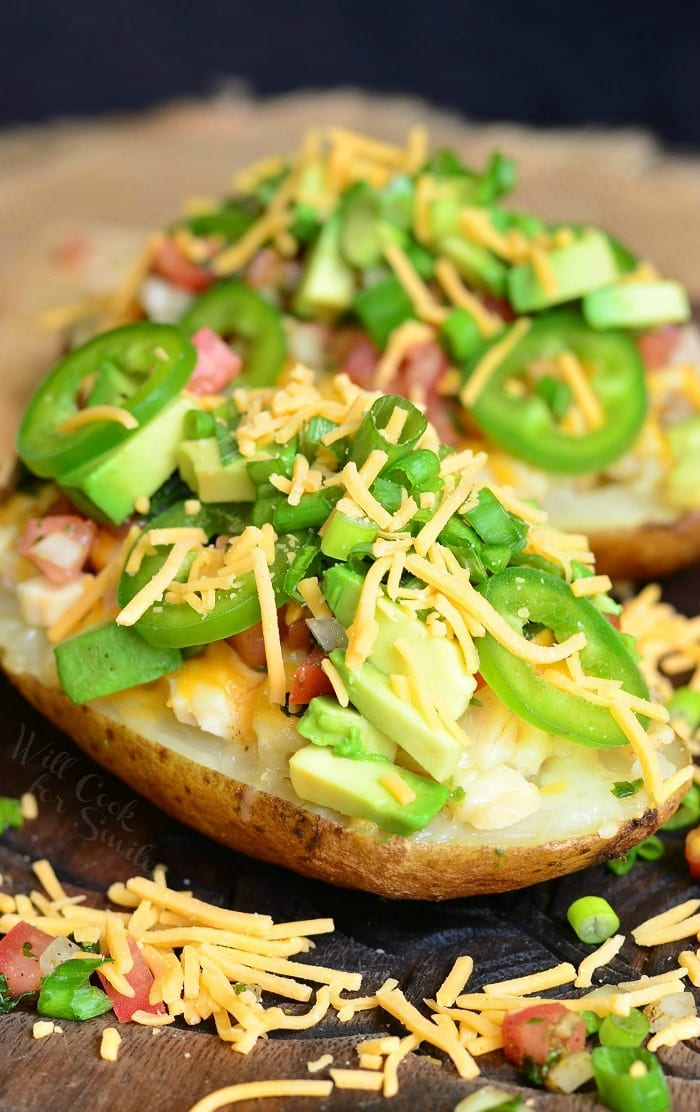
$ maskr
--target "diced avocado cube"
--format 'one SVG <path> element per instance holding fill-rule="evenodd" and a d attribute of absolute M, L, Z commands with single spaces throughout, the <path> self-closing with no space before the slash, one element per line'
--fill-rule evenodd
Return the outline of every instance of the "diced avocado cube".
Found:
<path fill-rule="evenodd" d="M 355 291 L 355 278 L 353 270 L 345 260 L 340 249 L 340 235 L 341 227 L 339 215 L 327 220 L 311 250 L 295 298 L 294 309 L 300 316 L 319 316 L 332 319 L 351 307 Z"/>
<path fill-rule="evenodd" d="M 619 328 L 650 328 L 663 323 L 684 323 L 690 319 L 690 307 L 686 291 L 680 283 L 668 281 L 634 282 L 630 281 L 589 292 L 583 297 L 582 308 L 584 317 L 589 326 L 596 329 Z"/>
<path fill-rule="evenodd" d="M 573 300 L 591 291 L 615 282 L 621 275 L 607 237 L 601 233 L 589 232 L 568 245 L 547 251 L 546 259 L 551 271 L 555 288 L 554 292 L 545 290 L 533 265 L 529 262 L 511 268 L 508 274 L 508 289 L 510 302 L 517 313 L 526 313 Z"/>
<path fill-rule="evenodd" d="M 178 446 L 182 438 L 183 421 L 192 404 L 183 397 L 177 397 L 153 419 L 115 447 L 96 460 L 62 477 L 59 485 L 71 501 L 86 514 L 101 519 L 106 518 L 114 524 L 121 524 L 133 511 L 139 497 L 150 497 L 176 469 Z"/>
<path fill-rule="evenodd" d="M 369 755 L 379 755 L 392 762 L 398 747 L 386 735 L 351 707 L 343 707 L 330 696 L 319 696 L 311 700 L 306 711 L 297 724 L 297 730 L 303 737 L 317 745 L 331 747 L 338 755 L 355 759 Z"/>
<path fill-rule="evenodd" d="M 407 836 L 425 827 L 445 804 L 449 795 L 449 788 L 394 765 L 381 758 L 358 760 L 338 756 L 330 749 L 311 745 L 298 750 L 291 758 L 289 764 L 292 785 L 300 798 L 349 816 L 369 819 L 386 832 Z M 399 777 L 416 797 L 412 802 L 402 804 L 381 781 L 389 774 Z"/>
<path fill-rule="evenodd" d="M 226 464 L 222 463 L 217 437 L 182 441 L 177 451 L 177 463 L 182 479 L 195 491 L 202 502 L 251 502 L 255 500 L 255 486 L 248 474 L 246 461 L 242 456 L 236 456 Z"/>
<path fill-rule="evenodd" d="M 461 650 L 455 641 L 434 637 L 424 622 L 416 616 L 409 616 L 395 603 L 385 597 L 380 597 L 376 612 L 378 630 L 369 661 L 386 676 L 394 674 L 408 674 L 406 661 L 396 649 L 396 641 L 402 639 L 412 648 L 419 660 L 423 679 L 428 689 L 438 695 L 440 703 L 451 717 L 458 719 L 465 711 L 472 697 L 475 686 L 474 678 L 467 670 Z M 345 629 L 349 629 L 355 617 L 363 582 L 362 578 L 348 568 L 336 565 L 328 570 L 324 577 L 324 594 L 334 615 Z"/>
<path fill-rule="evenodd" d="M 147 643 L 133 628 L 110 623 L 86 631 L 56 646 L 54 650 L 59 680 L 63 690 L 75 704 L 80 704 L 158 679 L 177 670 L 182 664 L 182 655 L 178 649 L 155 647 Z"/>
<path fill-rule="evenodd" d="M 400 746 L 430 775 L 440 782 L 447 781 L 454 773 L 463 751 L 458 741 L 443 728 L 434 730 L 411 704 L 403 702 L 393 691 L 388 676 L 367 660 L 357 671 L 350 671 L 346 666 L 344 652 L 336 649 L 329 656 L 339 673 L 353 705 L 366 718 Z"/>
<path fill-rule="evenodd" d="M 507 285 L 508 267 L 485 247 L 470 242 L 456 235 L 450 235 L 439 239 L 436 245 L 437 251 L 452 261 L 464 277 L 478 287 L 499 296 L 505 296 Z"/>

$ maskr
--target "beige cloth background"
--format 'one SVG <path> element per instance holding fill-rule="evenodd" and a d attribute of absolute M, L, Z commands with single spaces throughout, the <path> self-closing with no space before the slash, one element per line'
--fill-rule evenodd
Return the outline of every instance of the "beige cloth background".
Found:
<path fill-rule="evenodd" d="M 138 116 L 106 121 L 57 123 L 0 135 L 0 364 L 3 375 L 0 414 L 0 456 L 9 457 L 18 414 L 33 385 L 59 350 L 59 338 L 39 331 L 35 320 L 41 310 L 114 285 L 145 233 L 175 217 L 185 196 L 222 194 L 233 171 L 258 158 L 294 149 L 305 129 L 312 125 L 339 123 L 383 138 L 401 141 L 412 122 L 427 124 L 434 145 L 451 145 L 476 166 L 482 165 L 495 145 L 518 159 L 519 181 L 514 203 L 552 218 L 589 222 L 609 228 L 645 258 L 651 258 L 665 274 L 685 282 L 695 302 L 700 302 L 700 159 L 668 155 L 640 132 L 542 132 L 506 124 L 481 126 L 404 98 L 379 98 L 352 90 L 321 94 L 300 94 L 261 102 L 236 92 L 212 101 L 179 103 Z M 85 232 L 93 250 L 79 250 Z"/>

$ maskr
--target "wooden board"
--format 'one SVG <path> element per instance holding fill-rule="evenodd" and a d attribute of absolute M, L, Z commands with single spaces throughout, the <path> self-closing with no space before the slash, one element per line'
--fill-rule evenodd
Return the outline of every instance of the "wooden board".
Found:
<path fill-rule="evenodd" d="M 618 878 L 602 867 L 524 891 L 495 897 L 430 904 L 394 903 L 364 894 L 339 890 L 233 854 L 169 819 L 91 762 L 68 739 L 43 720 L 3 681 L 0 690 L 4 720 L 0 745 L 0 794 L 14 796 L 33 790 L 40 802 L 39 819 L 0 837 L 0 868 L 6 890 L 27 891 L 37 886 L 29 865 L 36 857 L 48 856 L 71 894 L 87 893 L 89 903 L 100 904 L 107 885 L 165 862 L 174 887 L 192 886 L 202 897 L 225 906 L 271 914 L 280 920 L 333 915 L 337 933 L 319 940 L 313 960 L 363 972 L 367 992 L 392 975 L 416 1005 L 433 994 L 458 954 L 468 952 L 475 958 L 474 986 L 566 961 L 578 963 L 588 950 L 575 939 L 566 922 L 566 908 L 578 895 L 603 894 L 618 911 L 626 935 L 637 922 L 678 901 L 700 894 L 700 886 L 689 877 L 682 853 L 682 836 L 666 836 L 667 852 L 659 863 L 639 863 L 627 877 Z M 210 1023 L 191 1029 L 181 1022 L 156 1034 L 135 1025 L 121 1027 L 124 1040 L 116 1064 L 99 1059 L 100 1034 L 110 1017 L 79 1024 L 63 1023 L 64 1034 L 39 1041 L 32 1040 L 33 1012 L 24 1009 L 0 1018 L 0 1112 L 95 1112 L 115 1108 L 128 1112 L 147 1107 L 183 1112 L 212 1089 L 252 1079 L 309 1076 L 304 1063 L 330 1051 L 336 1067 L 357 1065 L 354 1044 L 367 1034 L 394 1030 L 388 1017 L 371 1010 L 342 1025 L 334 1016 L 303 1037 L 273 1037 L 244 1058 L 219 1042 Z M 262 1101 L 241 1108 L 341 1111 L 385 1106 L 395 1112 L 449 1112 L 475 1085 L 459 1079 L 449 1062 L 436 1063 L 429 1049 L 410 1056 L 400 1069 L 400 1094 L 390 1102 L 371 1094 L 336 1091 L 326 1100 Z M 700 1108 L 700 1042 L 659 1052 L 670 1081 L 676 1112 Z M 615 981 L 665 971 L 685 944 L 681 943 L 645 953 L 629 941 L 612 965 Z M 667 585 L 666 596 L 689 612 L 698 612 L 698 568 L 673 578 Z M 574 1112 L 595 1107 L 591 1095 L 558 1096 L 530 1091 L 538 1110 Z M 484 1078 L 518 1091 L 518 1078 L 498 1052 L 480 1060 Z"/>

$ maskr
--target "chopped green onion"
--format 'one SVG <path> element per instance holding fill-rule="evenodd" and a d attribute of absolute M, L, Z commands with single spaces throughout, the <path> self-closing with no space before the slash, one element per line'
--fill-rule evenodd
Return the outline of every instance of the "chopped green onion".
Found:
<path fill-rule="evenodd" d="M 366 518 L 358 519 L 351 518 L 337 511 L 330 518 L 321 542 L 321 552 L 330 558 L 343 561 L 347 559 L 351 551 L 359 545 L 371 544 L 376 537 L 378 530 L 377 525 Z"/>
<path fill-rule="evenodd" d="M 664 845 L 660 838 L 655 835 L 651 835 L 636 847 L 636 855 L 644 860 L 654 861 L 660 859 L 663 855 L 665 851 Z"/>
<path fill-rule="evenodd" d="M 436 489 L 435 485 L 440 475 L 440 461 L 435 453 L 427 449 L 419 449 L 405 456 L 385 472 L 386 479 L 402 484 L 410 493 Z"/>
<path fill-rule="evenodd" d="M 298 451 L 302 453 L 310 462 L 314 461 L 323 444 L 323 437 L 337 427 L 336 423 L 324 417 L 314 416 L 303 427 L 299 435 Z M 330 450 L 334 450 L 335 445 L 331 445 Z"/>
<path fill-rule="evenodd" d="M 9 827 L 20 829 L 23 824 L 20 801 L 6 797 L 0 797 L 0 835 Z"/>
<path fill-rule="evenodd" d="M 526 524 L 507 512 L 490 489 L 484 487 L 479 492 L 477 505 L 464 515 L 466 521 L 472 526 L 483 542 L 489 545 L 506 545 L 513 551 L 520 551 L 524 546 L 527 529 Z"/>
<path fill-rule="evenodd" d="M 637 854 L 634 848 L 625 854 L 619 857 L 606 862 L 606 867 L 613 873 L 618 876 L 626 875 L 633 867 L 636 862 Z"/>
<path fill-rule="evenodd" d="M 387 466 L 393 465 L 414 449 L 426 430 L 427 420 L 417 407 L 405 398 L 395 395 L 385 395 L 374 402 L 360 424 L 351 441 L 347 460 L 354 462 L 359 469 L 375 449 L 383 451 L 388 455 Z M 396 408 L 402 409 L 407 415 L 402 429 L 395 443 L 387 439 L 383 433 Z"/>
<path fill-rule="evenodd" d="M 700 785 L 694 783 L 682 800 L 678 808 L 662 827 L 663 830 L 671 831 L 697 825 L 700 815 Z"/>
<path fill-rule="evenodd" d="M 46 1017 L 70 1020 L 86 1020 L 101 1015 L 112 1008 L 112 1004 L 108 996 L 101 990 L 89 984 L 91 974 L 108 960 L 100 956 L 93 958 L 74 958 L 61 963 L 43 980 L 37 1004 L 38 1013 Z"/>
<path fill-rule="evenodd" d="M 292 209 L 292 222 L 289 229 L 291 234 L 299 243 L 307 244 L 315 237 L 320 227 L 321 222 L 318 214 L 312 206 L 306 203 L 296 203 Z"/>
<path fill-rule="evenodd" d="M 252 460 L 246 463 L 247 474 L 259 491 L 267 485 L 272 474 L 280 474 L 287 478 L 291 478 L 297 447 L 296 437 L 292 440 L 282 445 L 267 445 L 265 451 L 269 453 L 271 458 L 267 459 Z"/>
<path fill-rule="evenodd" d="M 371 487 L 371 492 L 374 497 L 388 512 L 393 514 L 399 509 L 402 504 L 404 492 L 404 487 L 397 482 L 383 476 L 379 476 L 374 482 Z"/>
<path fill-rule="evenodd" d="M 392 332 L 407 320 L 416 319 L 416 314 L 412 303 L 400 282 L 394 276 L 390 275 L 371 286 L 357 293 L 353 303 L 353 309 L 360 322 L 373 341 L 380 349 L 384 349 Z"/>
<path fill-rule="evenodd" d="M 313 574 L 314 565 L 319 555 L 319 550 L 317 545 L 313 543 L 308 543 L 302 545 L 296 552 L 291 565 L 285 574 L 284 585 L 284 593 L 300 603 L 304 601 L 298 591 L 298 583 Z"/>
<path fill-rule="evenodd" d="M 660 1065 L 655 1056 L 644 1049 L 616 1046 L 595 1048 L 592 1053 L 592 1065 L 599 1094 L 602 1100 L 612 1112 L 667 1112 L 671 1109 L 671 1100 L 666 1080 Z"/>
<path fill-rule="evenodd" d="M 211 437 L 215 435 L 217 422 L 211 413 L 193 408 L 186 413 L 184 418 L 183 427 L 184 437 L 187 439 L 203 439 Z"/>
<path fill-rule="evenodd" d="M 441 336 L 447 346 L 448 352 L 455 362 L 462 363 L 472 356 L 483 343 L 481 332 L 474 316 L 466 308 L 456 308 L 446 318 L 441 326 Z"/>
<path fill-rule="evenodd" d="M 225 206 L 215 211 L 202 213 L 190 218 L 185 224 L 194 235 L 199 237 L 220 236 L 229 244 L 240 239 L 256 220 L 256 213 L 248 209 L 241 203 L 229 201 Z"/>
<path fill-rule="evenodd" d="M 606 900 L 600 897 L 592 896 L 585 896 L 573 902 L 566 913 L 569 922 L 579 939 L 588 944 L 599 944 L 616 933 L 620 925 L 619 918 Z"/>
<path fill-rule="evenodd" d="M 342 493 L 342 489 L 338 487 L 332 487 L 316 492 L 302 495 L 299 503 L 295 506 L 290 505 L 286 500 L 282 500 L 276 505 L 273 517 L 273 525 L 278 535 L 311 528 L 317 528 L 325 522 Z"/>
<path fill-rule="evenodd" d="M 643 1012 L 636 1008 L 632 1008 L 627 1016 L 609 1014 L 602 1020 L 598 1032 L 599 1040 L 602 1046 L 610 1047 L 612 1046 L 639 1047 L 649 1033 L 650 1024 Z"/>
<path fill-rule="evenodd" d="M 260 529 L 264 524 L 273 522 L 275 511 L 280 504 L 284 501 L 284 496 L 278 493 L 263 496 L 257 498 L 252 507 L 251 514 L 251 524 Z"/>
<path fill-rule="evenodd" d="M 601 1025 L 602 1018 L 592 1011 L 586 1010 L 579 1013 L 585 1024 L 587 1037 L 597 1033 Z"/>
<path fill-rule="evenodd" d="M 629 797 L 637 793 L 643 787 L 643 779 L 639 778 L 633 781 L 618 781 L 614 783 L 611 792 L 616 798 L 621 799 Z"/>

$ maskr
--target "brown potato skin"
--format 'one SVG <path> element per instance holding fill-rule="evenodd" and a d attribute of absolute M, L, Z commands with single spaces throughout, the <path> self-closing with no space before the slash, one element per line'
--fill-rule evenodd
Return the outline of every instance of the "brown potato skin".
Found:
<path fill-rule="evenodd" d="M 676 522 L 665 524 L 648 523 L 632 530 L 609 530 L 589 533 L 590 546 L 596 557 L 596 571 L 600 574 L 607 574 L 613 579 L 653 579 L 668 576 L 700 560 L 700 509 L 685 512 Z"/>
<path fill-rule="evenodd" d="M 620 856 L 658 828 L 676 808 L 683 794 L 682 790 L 660 807 L 648 811 L 638 820 L 624 822 L 610 839 L 589 835 L 531 847 L 516 847 L 499 854 L 497 840 L 492 847 L 418 843 L 396 836 L 375 837 L 245 785 L 183 757 L 123 726 L 89 706 L 76 706 L 57 688 L 48 687 L 29 674 L 7 674 L 27 700 L 99 763 L 167 813 L 230 848 L 339 886 L 362 889 L 383 896 L 399 899 L 438 900 L 500 892 L 525 887 Z"/>

